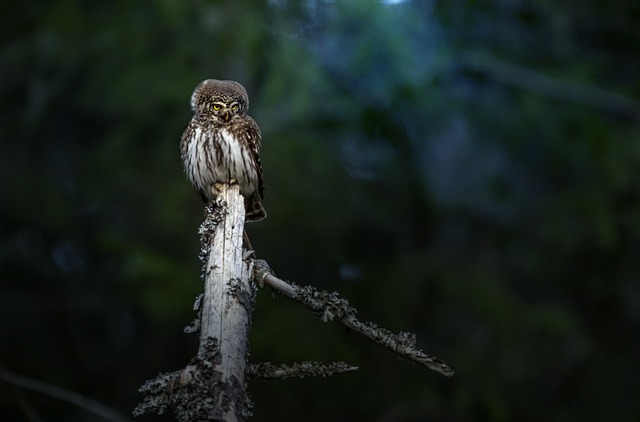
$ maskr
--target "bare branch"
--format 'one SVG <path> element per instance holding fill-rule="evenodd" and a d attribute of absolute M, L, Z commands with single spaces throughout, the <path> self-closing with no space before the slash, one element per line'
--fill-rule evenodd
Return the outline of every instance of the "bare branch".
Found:
<path fill-rule="evenodd" d="M 481 73 L 501 83 L 516 86 L 559 101 L 570 102 L 594 108 L 635 120 L 640 120 L 640 103 L 634 99 L 612 91 L 549 76 L 533 70 L 500 61 L 482 54 L 470 53 L 461 57 L 459 64 L 463 69 Z"/>
<path fill-rule="evenodd" d="M 341 324 L 350 329 L 414 362 L 447 376 L 451 376 L 455 373 L 449 366 L 437 357 L 428 355 L 416 348 L 416 339 L 414 334 L 402 332 L 395 334 L 372 323 L 358 321 L 356 311 L 347 300 L 340 298 L 337 292 L 330 293 L 325 291 L 319 291 L 309 285 L 303 287 L 284 281 L 275 276 L 264 260 L 254 260 L 254 277 L 259 284 L 267 285 L 279 293 L 302 304 L 311 310 L 325 322 L 334 321 Z"/>
<path fill-rule="evenodd" d="M 12 392 L 20 408 L 22 409 L 29 421 L 34 422 L 42 422 L 44 421 L 39 415 L 36 410 L 27 399 L 21 389 L 16 387 L 13 392 Z"/>
<path fill-rule="evenodd" d="M 96 401 L 69 390 L 60 387 L 37 379 L 14 373 L 0 366 L 0 379 L 9 384 L 41 393 L 72 404 L 94 414 L 110 421 L 121 422 L 130 420 L 114 410 L 101 404 Z"/>
<path fill-rule="evenodd" d="M 319 376 L 324 377 L 356 371 L 358 367 L 351 366 L 343 362 L 324 363 L 320 362 L 304 361 L 305 362 L 295 363 L 291 365 L 277 365 L 267 362 L 256 364 L 252 364 L 248 367 L 247 376 L 251 378 L 277 379 L 300 378 Z"/>

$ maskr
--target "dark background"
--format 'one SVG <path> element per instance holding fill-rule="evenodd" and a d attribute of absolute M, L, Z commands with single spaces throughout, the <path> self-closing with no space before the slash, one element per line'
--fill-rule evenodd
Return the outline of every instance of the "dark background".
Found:
<path fill-rule="evenodd" d="M 356 374 L 331 378 L 249 383 L 256 420 L 488 421 L 593 420 L 638 421 L 640 412 L 640 8 L 635 0 L 606 1 L 281 1 L 22 1 L 0 5 L 0 366 L 82 394 L 129 416 L 139 399 L 136 389 L 148 378 L 184 367 L 196 350 L 196 336 L 181 332 L 193 317 L 193 299 L 200 291 L 197 230 L 204 209 L 182 172 L 177 143 L 190 117 L 189 96 L 202 78 L 234 79 L 246 86 L 251 98 L 250 113 L 262 127 L 267 220 L 247 227 L 257 252 L 283 278 L 340 293 L 359 309 L 359 316 L 395 331 L 415 331 L 420 348 L 447 361 L 458 373 L 451 379 L 409 363 L 336 325 L 321 323 L 304 308 L 265 289 L 259 293 L 251 339 L 251 361 L 344 360 L 361 368 Z M 0 382 L 0 420 L 88 421 L 99 418 L 62 401 Z M 140 421 L 173 419 L 145 416 Z"/>

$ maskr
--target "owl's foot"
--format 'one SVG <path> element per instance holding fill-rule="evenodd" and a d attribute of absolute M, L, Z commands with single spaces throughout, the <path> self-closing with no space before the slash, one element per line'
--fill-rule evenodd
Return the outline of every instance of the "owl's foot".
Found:
<path fill-rule="evenodd" d="M 212 190 L 214 194 L 214 195 L 218 196 L 222 193 L 223 187 L 226 184 L 217 182 L 215 183 L 214 184 Z"/>
<path fill-rule="evenodd" d="M 226 203 L 223 196 L 222 195 L 218 195 L 213 199 L 212 203 L 214 204 L 215 208 L 220 208 L 226 205 Z"/>
<path fill-rule="evenodd" d="M 238 184 L 238 182 L 235 178 L 231 178 L 228 183 L 216 182 L 214 183 L 212 187 L 212 191 L 215 195 L 219 195 L 222 191 L 223 186 L 227 185 L 228 186 L 236 184 Z"/>

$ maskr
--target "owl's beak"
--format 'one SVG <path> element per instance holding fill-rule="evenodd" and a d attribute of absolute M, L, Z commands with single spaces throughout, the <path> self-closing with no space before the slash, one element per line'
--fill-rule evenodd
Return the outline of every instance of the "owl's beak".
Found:
<path fill-rule="evenodd" d="M 228 122 L 230 119 L 231 115 L 229 111 L 227 111 L 223 114 L 223 118 L 225 122 Z"/>

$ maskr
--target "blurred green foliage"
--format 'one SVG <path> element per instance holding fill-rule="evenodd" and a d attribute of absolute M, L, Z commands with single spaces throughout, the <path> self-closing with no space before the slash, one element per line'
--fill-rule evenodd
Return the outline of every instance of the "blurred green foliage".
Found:
<path fill-rule="evenodd" d="M 136 390 L 148 377 L 183 367 L 195 351 L 196 339 L 181 332 L 193 317 L 192 302 L 200 290 L 197 229 L 203 208 L 182 173 L 177 142 L 190 117 L 188 98 L 200 79 L 238 79 L 251 93 L 251 113 L 262 128 L 268 220 L 248 227 L 255 248 L 283 278 L 341 292 L 359 309 L 361 318 L 398 330 L 417 332 L 420 347 L 450 363 L 458 374 L 450 380 L 410 364 L 334 326 L 322 324 L 300 306 L 260 291 L 252 333 L 251 360 L 283 362 L 311 359 L 345 360 L 361 368 L 357 374 L 327 379 L 250 383 L 256 420 L 444 420 L 637 420 L 640 416 L 640 197 L 640 8 L 636 2 L 532 2 L 344 1 L 150 2 L 61 0 L 56 2 L 28 1 L 0 5 L 2 42 L 0 53 L 0 318 L 0 366 L 82 393 L 128 415 L 139 399 Z M 25 419 L 21 403 L 48 420 L 88 420 L 90 416 L 68 404 L 0 383 L 0 416 L 4 421 Z"/>

